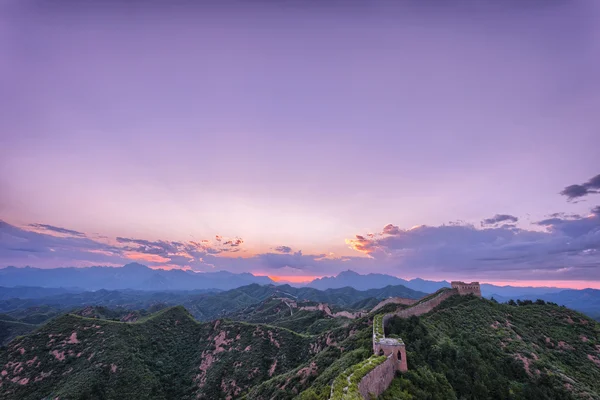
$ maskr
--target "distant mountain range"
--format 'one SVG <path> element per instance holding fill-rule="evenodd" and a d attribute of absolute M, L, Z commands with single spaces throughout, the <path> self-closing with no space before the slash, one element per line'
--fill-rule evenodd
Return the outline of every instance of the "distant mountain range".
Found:
<path fill-rule="evenodd" d="M 337 276 L 317 278 L 306 286 L 321 290 L 332 288 L 352 287 L 358 290 L 365 290 L 385 287 L 389 285 L 402 285 L 414 290 L 431 293 L 443 287 L 449 287 L 451 283 L 444 281 L 428 281 L 418 278 L 411 280 L 407 280 L 395 277 L 390 275 L 373 273 L 362 275 L 350 270 L 340 272 Z"/>
<path fill-rule="evenodd" d="M 227 290 L 255 283 L 262 285 L 275 284 L 269 277 L 243 273 L 238 274 L 226 271 L 210 272 L 197 272 L 175 269 L 171 270 L 153 269 L 138 263 L 132 263 L 119 267 L 59 268 L 50 269 L 5 267 L 0 269 L 0 287 L 32 287 L 57 289 L 53 294 L 104 289 L 111 290 L 131 289 L 136 290 L 167 291 L 210 289 Z M 432 281 L 419 278 L 408 280 L 389 275 L 373 273 L 363 275 L 350 270 L 341 272 L 337 276 L 318 278 L 306 284 L 290 284 L 297 287 L 308 287 L 321 290 L 349 287 L 359 290 L 379 289 L 388 286 L 402 285 L 415 291 L 431 293 L 441 288 L 451 286 L 449 281 Z M 518 287 L 481 284 L 482 294 L 486 297 L 515 297 L 557 293 L 565 289 L 550 287 Z M 27 293 L 22 289 L 17 289 L 20 298 L 31 298 L 39 296 L 35 292 Z M 43 293 L 43 297 L 52 293 Z"/>
<path fill-rule="evenodd" d="M 391 297 L 400 297 L 418 299 L 427 294 L 412 290 L 400 285 L 362 291 L 348 287 L 321 291 L 313 288 L 297 288 L 286 285 L 266 285 L 252 284 L 225 291 L 211 291 L 205 290 L 181 291 L 104 290 L 90 291 L 77 293 L 67 292 L 60 294 L 49 293 L 46 297 L 42 296 L 44 288 L 25 288 L 27 293 L 38 292 L 39 296 L 26 298 L 14 293 L 14 288 L 0 287 L 0 313 L 8 313 L 14 317 L 24 310 L 32 310 L 36 313 L 40 313 L 40 307 L 49 307 L 54 311 L 66 311 L 70 309 L 89 306 L 102 306 L 112 308 L 124 308 L 133 310 L 146 309 L 158 305 L 183 305 L 199 320 L 205 321 L 217 318 L 260 302 L 272 296 L 324 303 L 350 309 L 363 308 L 361 302 L 368 300 L 375 300 L 374 304 L 381 300 Z M 29 320 L 21 322 L 33 322 Z"/>
<path fill-rule="evenodd" d="M 253 284 L 264 285 L 275 285 L 274 281 L 265 276 L 256 276 L 250 273 L 237 274 L 225 271 L 201 273 L 192 271 L 153 269 L 138 263 L 131 263 L 121 267 L 103 267 L 42 269 L 29 267 L 21 268 L 9 267 L 0 269 L 0 299 L 31 299 L 102 290 L 127 290 L 161 292 L 192 291 L 197 295 L 202 291 L 212 291 L 229 290 Z M 315 279 L 307 284 L 286 286 L 293 292 L 297 288 L 322 290 L 348 288 L 364 291 L 389 287 L 402 287 L 404 291 L 395 290 L 388 296 L 419 297 L 416 293 L 431 293 L 441 288 L 450 286 L 449 281 L 432 281 L 419 278 L 408 280 L 389 275 L 373 273 L 364 275 L 348 270 L 340 273 L 336 276 Z M 483 284 L 481 286 L 483 296 L 489 298 L 493 297 L 501 303 L 510 299 L 532 300 L 541 299 L 565 305 L 600 319 L 600 291 L 591 289 L 585 290 L 568 290 L 552 287 L 520 287 Z M 319 300 L 334 304 L 338 302 L 324 299 Z M 381 294 L 371 297 L 382 298 Z"/>
<path fill-rule="evenodd" d="M 364 275 L 349 270 L 344 271 L 333 277 L 325 277 L 313 280 L 307 286 L 322 290 L 329 288 L 339 288 L 348 286 L 360 290 L 364 290 L 376 288 L 381 288 L 390 285 L 402 285 L 408 288 L 422 292 L 431 293 L 443 287 L 450 287 L 450 282 L 446 281 L 431 281 L 418 278 L 407 280 L 384 274 L 377 274 L 373 273 Z M 560 292 L 565 289 L 550 287 L 529 287 L 499 286 L 488 284 L 482 284 L 481 287 L 483 297 L 507 297 L 514 298 L 522 296 L 529 296 Z"/>
<path fill-rule="evenodd" d="M 119 267 L 60 268 L 48 269 L 43 269 L 28 267 L 22 268 L 8 267 L 0 270 L 0 286 L 10 287 L 21 286 L 53 288 L 79 288 L 83 290 L 97 290 L 101 289 L 114 290 L 128 289 L 143 290 L 181 290 L 214 289 L 226 290 L 254 283 L 263 285 L 275 283 L 270 278 L 246 273 L 237 274 L 225 271 L 201 273 L 176 269 L 171 270 L 153 269 L 139 263 L 132 263 Z"/>

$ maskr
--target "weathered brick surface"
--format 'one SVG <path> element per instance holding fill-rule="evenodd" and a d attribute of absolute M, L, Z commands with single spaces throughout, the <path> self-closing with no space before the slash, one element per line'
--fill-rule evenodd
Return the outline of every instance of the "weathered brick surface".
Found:
<path fill-rule="evenodd" d="M 429 312 L 439 305 L 445 300 L 450 297 L 457 294 L 459 292 L 455 290 L 447 290 L 439 294 L 435 297 L 429 300 L 411 307 L 407 309 L 400 310 L 389 316 L 391 317 L 396 316 L 403 318 L 408 318 L 412 316 L 418 316 Z"/>
<path fill-rule="evenodd" d="M 371 394 L 378 396 L 380 395 L 388 388 L 395 376 L 396 367 L 393 358 L 389 357 L 387 360 L 375 368 L 369 373 L 363 377 L 358 386 L 359 391 L 364 399 L 371 399 Z"/>
<path fill-rule="evenodd" d="M 382 301 L 375 306 L 371 311 L 372 312 L 376 311 L 384 306 L 388 304 L 394 304 L 411 305 L 417 302 L 419 300 L 401 298 L 397 297 L 395 298 L 389 298 Z"/>

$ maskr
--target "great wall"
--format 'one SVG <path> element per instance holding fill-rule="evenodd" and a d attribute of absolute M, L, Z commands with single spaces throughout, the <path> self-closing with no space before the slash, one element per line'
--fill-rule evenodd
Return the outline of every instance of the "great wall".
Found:
<path fill-rule="evenodd" d="M 479 282 L 468 283 L 453 281 L 450 288 L 443 288 L 417 301 L 409 299 L 396 298 L 386 299 L 372 309 L 371 314 L 388 304 L 398 304 L 407 305 L 408 307 L 391 313 L 383 314 L 378 314 L 373 317 L 373 356 L 366 360 L 349 368 L 337 377 L 332 384 L 330 400 L 367 400 L 379 396 L 388 388 L 395 376 L 397 371 L 404 372 L 408 370 L 405 344 L 402 339 L 397 338 L 385 337 L 385 328 L 390 319 L 394 317 L 407 318 L 424 314 L 430 312 L 448 298 L 455 295 L 474 295 L 481 298 L 481 292 Z"/>

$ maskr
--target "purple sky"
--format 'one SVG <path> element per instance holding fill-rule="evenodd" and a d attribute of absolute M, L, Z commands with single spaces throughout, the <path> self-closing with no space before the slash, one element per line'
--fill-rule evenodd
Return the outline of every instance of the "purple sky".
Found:
<path fill-rule="evenodd" d="M 449 6 L 440 1 L 418 6 L 392 6 L 393 2 L 260 2 L 219 2 L 219 6 L 163 1 L 93 2 L 9 0 L 0 3 L 0 220 L 0 264 L 41 266 L 117 264 L 136 259 L 203 270 L 215 268 L 279 275 L 329 275 L 348 268 L 430 278 L 497 280 L 600 280 L 600 216 L 590 211 L 599 203 L 594 178 L 600 171 L 598 140 L 600 134 L 600 1 L 467 1 Z M 576 183 L 586 192 L 570 201 L 558 192 Z M 491 228 L 480 223 L 497 215 L 512 216 Z M 570 214 L 547 221 L 557 211 Z"/>

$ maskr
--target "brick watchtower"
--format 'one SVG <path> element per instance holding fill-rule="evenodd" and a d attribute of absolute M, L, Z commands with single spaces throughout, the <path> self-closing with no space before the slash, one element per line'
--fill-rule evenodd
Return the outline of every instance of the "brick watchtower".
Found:
<path fill-rule="evenodd" d="M 479 282 L 475 282 L 467 283 L 459 281 L 451 281 L 451 287 L 457 290 L 459 295 L 463 295 L 472 294 L 478 297 L 482 297 L 481 292 L 480 286 Z"/>

